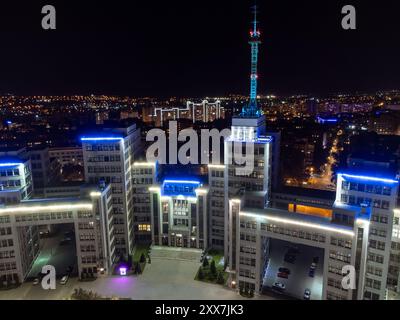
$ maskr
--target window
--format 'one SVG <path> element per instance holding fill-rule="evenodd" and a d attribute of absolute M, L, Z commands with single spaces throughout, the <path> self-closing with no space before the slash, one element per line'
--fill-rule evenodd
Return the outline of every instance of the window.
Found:
<path fill-rule="evenodd" d="M 140 231 L 149 232 L 151 231 L 151 225 L 149 224 L 139 224 L 138 226 L 138 230 Z"/>

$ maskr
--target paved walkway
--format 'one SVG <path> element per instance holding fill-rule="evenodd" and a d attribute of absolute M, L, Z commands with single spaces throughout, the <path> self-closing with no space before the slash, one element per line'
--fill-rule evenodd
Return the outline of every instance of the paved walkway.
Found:
<path fill-rule="evenodd" d="M 162 259 L 178 260 L 185 261 L 190 261 L 199 262 L 202 254 L 202 250 L 197 249 L 177 248 L 157 246 L 152 246 L 151 251 L 151 258 Z"/>

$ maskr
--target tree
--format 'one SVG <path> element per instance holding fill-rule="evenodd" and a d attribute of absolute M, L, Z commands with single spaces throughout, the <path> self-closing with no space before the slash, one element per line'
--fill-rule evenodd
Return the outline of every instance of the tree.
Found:
<path fill-rule="evenodd" d="M 122 253 L 119 258 L 119 261 L 123 263 L 126 262 L 125 255 Z"/>
<path fill-rule="evenodd" d="M 204 278 L 204 274 L 203 269 L 201 266 L 198 273 L 198 278 L 199 280 L 203 280 Z"/>
<path fill-rule="evenodd" d="M 251 289 L 249 293 L 249 297 L 252 298 L 254 297 L 254 290 Z"/>
<path fill-rule="evenodd" d="M 146 258 L 143 252 L 140 257 L 140 263 L 145 263 L 146 262 Z"/>
<path fill-rule="evenodd" d="M 244 290 L 243 286 L 240 286 L 239 289 L 240 295 L 243 296 L 244 294 Z"/>
<path fill-rule="evenodd" d="M 128 256 L 128 264 L 129 268 L 131 268 L 133 264 L 133 258 L 131 254 L 129 255 Z"/>
<path fill-rule="evenodd" d="M 203 267 L 205 268 L 209 266 L 209 262 L 207 258 L 208 257 L 204 257 L 203 263 Z"/>
<path fill-rule="evenodd" d="M 224 283 L 224 277 L 222 273 L 223 272 L 218 272 L 217 279 L 217 283 L 223 285 Z"/>
<path fill-rule="evenodd" d="M 210 267 L 210 271 L 213 276 L 215 276 L 217 273 L 215 262 L 215 260 L 212 260 L 211 263 Z"/>

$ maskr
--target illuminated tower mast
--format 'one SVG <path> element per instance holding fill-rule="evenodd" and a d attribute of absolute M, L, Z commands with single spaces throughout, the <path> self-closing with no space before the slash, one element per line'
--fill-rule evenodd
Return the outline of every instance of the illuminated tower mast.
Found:
<path fill-rule="evenodd" d="M 258 108 L 257 103 L 257 92 L 258 70 L 258 62 L 259 44 L 261 44 L 260 38 L 261 34 L 258 29 L 257 12 L 257 5 L 253 6 L 254 14 L 254 20 L 252 24 L 252 29 L 250 32 L 250 39 L 249 43 L 251 46 L 251 74 L 250 97 L 249 104 L 243 108 L 242 112 L 242 116 L 247 117 L 259 117 L 261 114 Z"/>

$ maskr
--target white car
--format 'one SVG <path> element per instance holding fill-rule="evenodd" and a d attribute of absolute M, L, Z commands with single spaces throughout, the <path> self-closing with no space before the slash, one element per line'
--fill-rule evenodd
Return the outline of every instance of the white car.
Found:
<path fill-rule="evenodd" d="M 314 262 L 313 262 L 310 267 L 310 269 L 314 269 L 315 270 L 317 268 L 317 264 Z"/>
<path fill-rule="evenodd" d="M 39 278 L 35 278 L 33 282 L 33 285 L 38 285 L 40 283 L 40 279 Z"/>
<path fill-rule="evenodd" d="M 273 288 L 280 290 L 285 290 L 285 285 L 283 283 L 279 282 L 275 282 L 273 285 Z"/>
<path fill-rule="evenodd" d="M 67 275 L 65 277 L 64 275 L 60 281 L 60 284 L 63 285 L 65 285 L 67 282 L 69 278 Z"/>
<path fill-rule="evenodd" d="M 311 292 L 310 289 L 305 289 L 304 294 L 304 300 L 310 300 L 311 296 Z"/>

